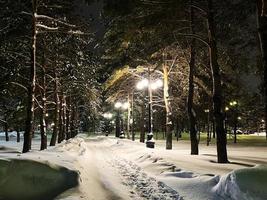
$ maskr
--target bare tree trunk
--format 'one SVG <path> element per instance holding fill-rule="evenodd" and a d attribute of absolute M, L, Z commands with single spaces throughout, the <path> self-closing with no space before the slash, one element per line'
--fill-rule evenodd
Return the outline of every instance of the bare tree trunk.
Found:
<path fill-rule="evenodd" d="M 5 140 L 8 141 L 9 141 L 8 128 L 8 124 L 6 116 L 5 119 L 4 127 L 5 131 Z"/>
<path fill-rule="evenodd" d="M 191 155 L 198 155 L 199 152 L 198 147 L 197 131 L 196 126 L 196 114 L 193 107 L 194 89 L 194 81 L 195 61 L 195 39 L 192 39 L 190 47 L 190 54 L 189 73 L 189 88 L 188 93 L 187 106 L 189 122 L 190 130 L 191 150 Z M 192 6 L 190 6 L 190 11 L 191 31 L 193 35 L 194 33 L 194 11 Z M 192 0 L 190 2 L 192 5 Z"/>
<path fill-rule="evenodd" d="M 66 135 L 66 122 L 67 118 L 66 113 L 66 97 L 63 93 L 63 103 L 62 107 L 63 105 L 62 112 L 62 124 L 63 122 L 62 127 L 62 138 L 63 140 L 67 138 Z"/>
<path fill-rule="evenodd" d="M 70 139 L 70 128 L 69 130 L 70 122 L 70 112 L 68 108 L 66 110 L 66 138 L 67 140 Z"/>
<path fill-rule="evenodd" d="M 52 136 L 50 142 L 50 146 L 55 146 L 57 140 L 59 129 L 59 118 L 60 110 L 59 105 L 60 107 L 60 102 L 58 93 L 59 88 L 58 83 L 58 77 L 57 72 L 55 67 L 54 72 L 54 99 L 55 103 L 54 114 L 54 124 Z"/>
<path fill-rule="evenodd" d="M 127 112 L 128 110 L 127 117 L 127 139 L 130 139 L 130 126 L 131 112 L 131 99 L 130 101 L 131 97 L 130 93 L 128 93 L 128 103 L 127 101 L 128 105 L 128 109 Z"/>
<path fill-rule="evenodd" d="M 217 155 L 218 163 L 227 163 L 228 161 L 226 145 L 227 144 L 225 131 L 224 128 L 224 118 L 222 112 L 222 90 L 221 79 L 220 68 L 217 59 L 218 59 L 217 54 L 217 50 L 215 34 L 214 18 L 213 9 L 213 0 L 207 0 L 208 4 L 208 8 L 207 23 L 208 29 L 209 49 L 210 65 L 212 73 L 213 83 L 213 108 L 217 138 Z"/>
<path fill-rule="evenodd" d="M 264 72 L 264 87 L 265 105 L 265 123 L 266 139 L 267 141 L 267 130 L 266 126 L 267 120 L 267 79 L 267 1 L 265 0 L 257 0 L 257 7 L 258 25 L 258 31 L 260 44 L 262 55 L 262 61 Z"/>
<path fill-rule="evenodd" d="M 67 140 L 71 138 L 70 127 L 71 111 L 71 97 L 69 97 L 67 102 L 66 104 L 68 105 L 66 108 L 66 138 Z"/>
<path fill-rule="evenodd" d="M 61 143 L 63 140 L 63 96 L 62 94 L 60 99 L 59 114 L 59 130 L 58 139 L 58 143 Z"/>
<path fill-rule="evenodd" d="M 176 118 L 176 132 L 175 130 L 176 134 L 176 140 L 178 141 L 179 140 L 180 132 L 179 119 L 178 115 Z"/>
<path fill-rule="evenodd" d="M 75 137 L 77 134 L 77 127 L 78 129 L 77 125 L 78 123 L 77 118 L 78 120 L 77 115 L 77 108 L 73 103 L 72 107 L 71 118 L 70 124 L 71 138 Z"/>
<path fill-rule="evenodd" d="M 43 150 L 47 148 L 47 136 L 46 127 L 47 129 L 46 122 L 46 115 L 47 111 L 46 98 L 46 75 L 46 71 L 45 66 L 42 67 L 42 73 L 41 71 L 42 76 L 41 79 L 42 79 L 41 84 L 42 88 L 41 89 L 41 105 L 40 122 L 40 127 L 41 141 L 41 145 L 40 150 Z"/>
<path fill-rule="evenodd" d="M 216 134 L 215 121 L 213 117 L 212 124 L 212 138 L 216 138 Z M 210 135 L 210 137 L 211 137 L 211 136 Z"/>
<path fill-rule="evenodd" d="M 169 73 L 167 65 L 163 64 L 163 72 L 164 90 L 163 88 L 165 106 L 166 112 L 166 125 L 165 123 L 166 129 L 166 149 L 172 149 L 172 140 L 171 123 L 171 113 L 170 109 L 169 94 L 169 88 L 168 83 L 169 85 L 168 78 L 168 73 Z"/>
<path fill-rule="evenodd" d="M 134 126 L 134 92 L 133 90 L 131 97 L 131 129 L 132 141 L 135 141 L 135 137 Z"/>
<path fill-rule="evenodd" d="M 71 108 L 70 123 L 70 137 L 73 138 L 74 136 L 74 132 L 75 126 L 74 128 L 75 124 L 74 126 L 75 115 L 74 106 L 73 104 Z"/>
<path fill-rule="evenodd" d="M 116 130 L 115 135 L 117 137 L 121 136 L 120 135 L 120 129 L 121 131 L 120 124 L 120 112 L 118 109 L 117 113 L 116 120 L 115 124 L 116 122 L 116 129 L 115 132 Z"/>
<path fill-rule="evenodd" d="M 28 152 L 31 148 L 31 144 L 33 132 L 34 124 L 33 126 L 34 118 L 34 104 L 35 96 L 36 76 L 36 39 L 37 33 L 36 28 L 37 18 L 36 20 L 37 10 L 37 0 L 32 0 L 32 7 L 33 11 L 32 18 L 32 38 L 31 57 L 30 78 L 29 77 L 30 85 L 28 89 L 28 94 L 27 111 L 25 129 L 24 137 L 23 150 L 22 152 L 24 153 Z"/>
<path fill-rule="evenodd" d="M 17 141 L 19 144 L 20 140 L 20 134 L 19 130 L 16 130 L 17 134 Z"/>
<path fill-rule="evenodd" d="M 210 110 L 208 110 L 207 115 L 207 145 L 208 147 L 211 141 L 209 140 L 211 139 L 210 134 L 211 134 L 210 131 L 210 124 L 209 120 L 210 122 L 209 116 L 210 118 Z"/>
<path fill-rule="evenodd" d="M 76 102 L 75 109 L 75 128 L 74 137 L 78 135 L 79 131 L 80 122 L 79 119 L 78 105 Z"/>

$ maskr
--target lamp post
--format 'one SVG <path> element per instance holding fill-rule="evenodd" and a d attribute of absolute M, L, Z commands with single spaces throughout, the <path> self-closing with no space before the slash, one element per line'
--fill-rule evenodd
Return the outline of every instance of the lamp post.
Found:
<path fill-rule="evenodd" d="M 233 107 L 234 114 L 233 112 L 234 118 L 234 143 L 238 142 L 237 141 L 237 127 L 238 117 L 237 108 L 238 104 L 237 101 L 232 101 L 229 103 L 231 107 Z"/>
<path fill-rule="evenodd" d="M 125 110 L 127 109 L 129 105 L 128 102 L 123 103 L 119 102 L 116 102 L 115 105 L 115 107 L 117 110 L 118 111 L 116 121 L 116 137 L 124 138 L 125 137 L 124 130 L 123 117 L 121 118 L 120 114 L 121 116 L 120 110 Z"/>
<path fill-rule="evenodd" d="M 153 95 L 152 91 L 157 89 L 158 88 L 163 86 L 163 82 L 160 80 L 159 79 L 154 81 L 151 80 L 150 69 L 149 67 L 149 78 L 147 79 L 143 79 L 137 83 L 137 86 L 136 86 L 138 90 L 141 90 L 145 88 L 148 88 L 149 101 L 148 104 L 148 131 L 147 136 L 146 147 L 150 148 L 154 148 L 155 143 L 153 137 L 153 110 L 152 112 L 153 106 L 152 107 L 153 99 Z"/>
<path fill-rule="evenodd" d="M 120 102 L 116 102 L 115 105 L 115 107 L 117 111 L 116 120 L 115 119 L 116 123 L 115 121 L 116 125 L 115 136 L 118 137 L 120 136 L 121 129 L 120 126 L 120 109 L 119 108 L 121 107 L 121 103 Z"/>
<path fill-rule="evenodd" d="M 135 139 L 134 126 L 134 89 L 132 92 L 131 100 L 131 104 L 130 117 L 131 115 L 130 119 L 131 129 L 132 141 L 136 140 Z"/>
<path fill-rule="evenodd" d="M 207 113 L 207 145 L 208 147 L 211 139 L 210 134 L 209 122 L 209 118 L 210 110 L 209 109 L 205 109 L 204 112 Z"/>
<path fill-rule="evenodd" d="M 106 125 L 105 135 L 108 136 L 108 135 L 112 130 L 111 126 L 110 125 L 110 120 L 111 120 L 113 116 L 112 113 L 107 112 L 103 114 L 103 117 L 108 120 L 108 123 L 104 125 Z"/>
<path fill-rule="evenodd" d="M 226 106 L 225 109 L 225 113 L 224 111 L 225 115 L 225 121 L 224 119 L 225 132 L 227 138 L 228 129 L 227 125 L 228 119 L 227 112 L 229 111 L 229 107 Z"/>

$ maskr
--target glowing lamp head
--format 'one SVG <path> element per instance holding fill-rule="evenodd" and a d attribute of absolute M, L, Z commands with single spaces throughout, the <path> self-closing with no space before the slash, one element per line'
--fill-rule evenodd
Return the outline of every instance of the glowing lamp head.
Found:
<path fill-rule="evenodd" d="M 115 108 L 120 108 L 122 105 L 122 103 L 120 102 L 116 102 L 115 104 Z"/>
<path fill-rule="evenodd" d="M 151 83 L 151 89 L 154 90 L 163 86 L 163 84 L 162 80 L 159 79 L 155 81 L 156 82 Z"/>
<path fill-rule="evenodd" d="M 147 79 L 143 79 L 137 83 L 136 88 L 139 90 L 141 90 L 147 87 L 148 85 L 148 80 Z"/>
<path fill-rule="evenodd" d="M 112 113 L 105 113 L 103 114 L 104 118 L 111 119 L 112 117 Z"/>
<path fill-rule="evenodd" d="M 122 109 L 126 110 L 126 108 L 127 110 L 129 106 L 128 102 L 126 102 L 122 104 Z"/>

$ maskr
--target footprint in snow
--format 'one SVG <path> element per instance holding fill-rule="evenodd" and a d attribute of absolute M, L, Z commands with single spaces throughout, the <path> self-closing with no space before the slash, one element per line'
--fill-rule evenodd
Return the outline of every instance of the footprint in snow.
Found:
<path fill-rule="evenodd" d="M 177 192 L 162 182 L 157 182 L 155 178 L 149 177 L 146 173 L 142 171 L 140 167 L 133 163 L 133 162 L 125 160 L 117 160 L 116 159 L 115 164 L 120 170 L 120 172 L 124 180 L 123 183 L 125 185 L 132 188 L 135 192 L 135 194 L 139 196 L 143 199 L 154 200 L 182 200 L 182 199 Z M 132 194 L 132 189 L 130 193 Z"/>

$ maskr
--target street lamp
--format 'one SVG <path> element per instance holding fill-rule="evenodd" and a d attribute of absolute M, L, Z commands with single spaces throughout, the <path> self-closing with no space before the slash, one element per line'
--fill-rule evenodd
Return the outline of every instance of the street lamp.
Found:
<path fill-rule="evenodd" d="M 148 83 L 149 84 L 147 79 L 143 79 L 137 83 L 136 87 L 138 90 L 142 90 L 147 87 L 148 87 Z"/>
<path fill-rule="evenodd" d="M 227 125 L 228 119 L 227 112 L 229 111 L 229 107 L 226 106 L 225 109 L 225 113 L 224 111 L 225 117 L 224 124 L 226 136 L 227 137 L 228 130 Z"/>
<path fill-rule="evenodd" d="M 142 79 L 142 80 L 138 82 L 136 86 L 138 90 L 143 90 L 141 89 L 147 88 L 148 90 L 149 99 L 148 110 L 148 119 L 149 117 L 148 124 L 148 131 L 146 145 L 149 148 L 154 148 L 155 143 L 153 139 L 153 125 L 152 123 L 153 119 L 152 102 L 153 101 L 152 90 L 155 90 L 163 86 L 163 84 L 162 80 L 158 79 L 153 81 L 151 81 L 150 74 L 150 70 L 149 73 L 149 79 Z"/>
<path fill-rule="evenodd" d="M 105 113 L 104 112 L 103 117 L 107 119 L 111 119 L 113 115 L 111 114 L 113 113 Z"/>
<path fill-rule="evenodd" d="M 124 127 L 123 122 L 123 116 L 121 119 L 120 114 L 120 110 L 124 110 L 128 109 L 129 104 L 128 103 L 128 102 L 123 103 L 121 102 L 116 102 L 115 105 L 114 105 L 118 112 L 116 120 L 116 137 L 124 138 L 125 137 L 123 127 L 124 129 L 123 125 Z"/>
<path fill-rule="evenodd" d="M 110 120 L 111 120 L 113 116 L 112 113 L 107 112 L 103 114 L 103 117 L 108 120 L 104 121 L 105 126 L 104 127 L 104 131 L 106 136 L 108 136 L 111 131 L 112 131 L 112 127 L 110 123 L 111 123 Z"/>
<path fill-rule="evenodd" d="M 120 102 L 116 102 L 115 104 L 115 108 L 120 108 L 122 105 L 122 103 Z"/>
<path fill-rule="evenodd" d="M 234 114 L 233 112 L 234 116 L 234 143 L 238 142 L 237 141 L 237 124 L 239 119 L 238 115 L 237 111 L 238 113 L 237 108 L 238 104 L 237 101 L 233 100 L 235 101 L 232 101 L 228 104 L 233 107 Z"/>
<path fill-rule="evenodd" d="M 210 134 L 211 136 L 209 129 L 210 131 L 209 124 L 209 118 L 210 110 L 209 109 L 205 109 L 204 112 L 207 113 L 207 145 L 208 147 L 211 139 Z"/>

